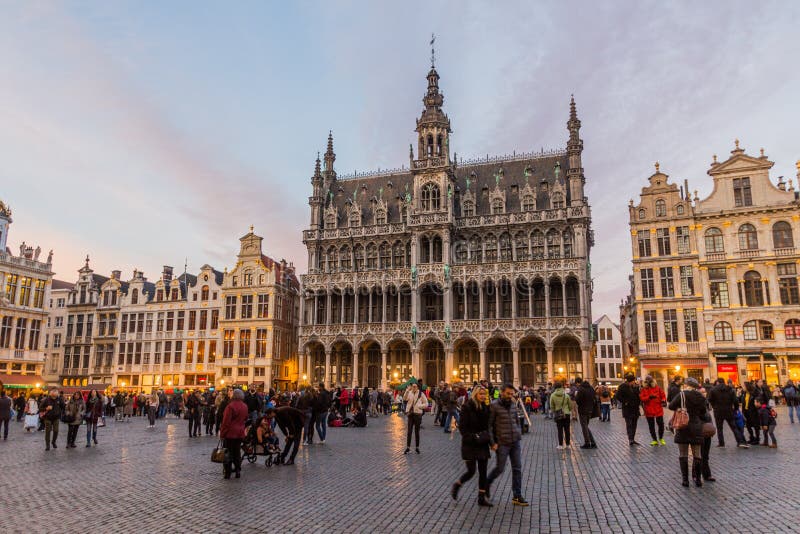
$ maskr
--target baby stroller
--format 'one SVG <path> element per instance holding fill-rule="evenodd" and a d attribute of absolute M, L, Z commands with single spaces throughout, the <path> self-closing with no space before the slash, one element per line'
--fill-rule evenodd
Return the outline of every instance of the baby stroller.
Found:
<path fill-rule="evenodd" d="M 242 457 L 250 463 L 254 463 L 258 460 L 258 456 L 265 456 L 265 467 L 270 467 L 274 464 L 280 463 L 281 452 L 279 444 L 279 438 L 275 435 L 269 438 L 266 445 L 258 444 L 256 431 L 260 423 L 260 419 L 257 424 L 249 426 L 246 430 L 246 436 L 242 443 Z"/>

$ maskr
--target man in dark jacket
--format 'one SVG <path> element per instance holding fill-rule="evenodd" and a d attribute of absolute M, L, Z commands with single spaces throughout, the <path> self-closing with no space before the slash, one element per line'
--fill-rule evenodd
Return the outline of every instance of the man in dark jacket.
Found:
<path fill-rule="evenodd" d="M 201 396 L 199 390 L 195 390 L 195 392 L 188 395 L 186 400 L 185 407 L 187 411 L 188 419 L 188 425 L 190 437 L 199 437 L 200 433 L 202 397 Z"/>
<path fill-rule="evenodd" d="M 800 422 L 800 396 L 797 388 L 791 378 L 783 389 L 783 394 L 788 410 L 791 424 L 794 424 L 795 420 L 794 414 L 796 414 L 798 418 L 798 422 Z"/>
<path fill-rule="evenodd" d="M 502 389 L 501 397 L 490 404 L 489 427 L 490 443 L 491 447 L 496 453 L 496 465 L 487 478 L 487 487 L 486 496 L 489 497 L 490 493 L 489 489 L 492 482 L 501 475 L 505 468 L 506 462 L 510 457 L 512 468 L 512 485 L 513 495 L 512 504 L 520 506 L 529 506 L 522 493 L 521 430 L 519 424 L 519 417 L 515 395 L 516 391 L 512 384 L 505 384 Z"/>
<path fill-rule="evenodd" d="M 3 388 L 0 392 L 0 428 L 2 428 L 3 434 L 3 441 L 7 440 L 9 426 L 11 415 L 12 399 L 7 396 L 6 392 Z"/>
<path fill-rule="evenodd" d="M 626 429 L 630 446 L 640 445 L 635 441 L 635 437 L 639 416 L 640 418 L 640 406 L 641 402 L 639 388 L 635 381 L 635 376 L 630 373 L 625 376 L 625 383 L 619 386 L 615 399 L 621 404 L 623 418 L 625 419 L 626 425 Z"/>
<path fill-rule="evenodd" d="M 443 409 L 446 413 L 444 427 L 444 433 L 451 433 L 450 429 L 453 419 L 455 419 L 457 425 L 460 420 L 459 416 L 456 391 L 448 385 L 445 385 L 445 391 L 441 394 L 439 402 L 443 404 Z"/>
<path fill-rule="evenodd" d="M 580 447 L 584 449 L 598 448 L 589 427 L 589 422 L 593 415 L 596 399 L 594 390 L 589 382 L 585 381 L 580 378 L 576 378 L 575 382 L 578 387 L 576 392 L 575 399 L 578 410 L 579 420 L 583 434 L 584 444 Z"/>
<path fill-rule="evenodd" d="M 734 390 L 730 386 L 726 385 L 724 378 L 718 378 L 715 385 L 708 393 L 708 401 L 712 408 L 717 429 L 718 447 L 724 447 L 723 423 L 727 422 L 733 433 L 738 447 L 749 448 L 741 430 L 735 425 L 734 414 L 739 408 L 739 403 Z"/>
<path fill-rule="evenodd" d="M 324 444 L 327 433 L 327 425 L 328 415 L 332 402 L 331 393 L 324 387 L 324 383 L 321 382 L 314 402 L 313 411 L 315 419 L 315 429 L 320 439 L 320 443 Z"/>
<path fill-rule="evenodd" d="M 59 397 L 57 388 L 52 388 L 46 398 L 39 403 L 40 418 L 44 420 L 45 426 L 45 431 L 46 451 L 50 450 L 51 442 L 53 448 L 58 448 L 56 443 L 59 431 L 59 421 L 65 407 L 63 400 Z"/>
<path fill-rule="evenodd" d="M 274 417 L 277 424 L 280 428 L 286 438 L 286 443 L 280 458 L 282 463 L 286 465 L 293 465 L 295 457 L 298 451 L 304 426 L 304 413 L 297 409 L 289 406 L 283 406 L 276 409 L 268 409 L 265 415 L 268 417 Z M 292 447 L 290 459 L 286 462 L 286 457 Z"/>
<path fill-rule="evenodd" d="M 24 410 L 25 412 L 26 401 L 24 393 L 20 392 L 14 401 L 14 406 L 17 413 L 17 421 L 21 421 L 25 415 Z"/>

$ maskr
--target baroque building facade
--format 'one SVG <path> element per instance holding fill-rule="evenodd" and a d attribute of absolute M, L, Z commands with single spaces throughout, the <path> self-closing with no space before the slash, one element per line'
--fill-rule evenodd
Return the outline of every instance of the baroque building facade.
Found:
<path fill-rule="evenodd" d="M 643 190 L 640 205 L 630 205 L 634 273 L 632 298 L 621 308 L 623 316 L 635 318 L 637 342 L 628 345 L 640 359 L 643 372 L 656 372 L 664 383 L 675 373 L 704 378 L 722 377 L 737 383 L 749 380 L 763 379 L 772 384 L 800 378 L 800 302 L 797 268 L 800 257 L 793 240 L 800 230 L 800 203 L 796 190 L 781 177 L 774 184 L 768 174 L 774 164 L 761 152 L 759 156 L 747 155 L 737 140 L 729 158 L 719 163 L 715 155 L 708 173 L 713 182 L 713 190 L 706 199 L 690 198 L 687 183 L 681 190 L 657 170 Z"/>
<path fill-rule="evenodd" d="M 7 387 L 33 387 L 41 383 L 45 357 L 43 343 L 47 317 L 47 306 L 53 274 L 52 269 L 52 250 L 45 260 L 40 260 L 41 248 L 28 245 L 24 242 L 20 245 L 19 255 L 14 255 L 7 246 L 9 229 L 12 222 L 12 210 L 0 200 L 0 381 Z"/>
<path fill-rule="evenodd" d="M 331 134 L 322 163 L 317 157 L 310 199 L 310 226 L 302 235 L 308 251 L 308 274 L 303 276 L 302 322 L 299 339 L 304 373 L 310 381 L 333 385 L 383 387 L 415 375 L 431 385 L 443 380 L 510 382 L 530 385 L 543 384 L 559 373 L 572 376 L 590 374 L 591 284 L 588 257 L 593 239 L 590 227 L 590 209 L 584 193 L 583 147 L 574 99 L 570 104 L 567 149 L 463 161 L 450 152 L 451 121 L 443 111 L 438 72 L 431 66 L 422 114 L 416 121 L 417 147 L 410 146 L 408 168 L 339 177 L 334 168 L 335 156 Z"/>

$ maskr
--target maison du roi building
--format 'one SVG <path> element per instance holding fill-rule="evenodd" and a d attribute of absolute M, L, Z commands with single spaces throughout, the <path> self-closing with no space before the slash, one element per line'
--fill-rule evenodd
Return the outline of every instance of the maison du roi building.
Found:
<path fill-rule="evenodd" d="M 638 205 L 631 201 L 629 209 L 633 259 L 630 297 L 620 308 L 626 352 L 640 361 L 642 374 L 653 374 L 664 384 L 675 373 L 700 379 L 721 377 L 739 384 L 747 380 L 765 379 L 770 385 L 800 378 L 800 293 L 798 289 L 798 266 L 800 255 L 794 240 L 800 229 L 800 199 L 791 182 L 770 180 L 769 172 L 773 165 L 761 149 L 759 157 L 747 154 L 737 140 L 729 158 L 720 162 L 715 155 L 708 171 L 714 188 L 708 198 L 691 197 L 687 181 L 680 187 L 658 168 L 642 191 Z"/>
<path fill-rule="evenodd" d="M 45 259 L 41 259 L 41 247 L 34 247 L 23 242 L 16 256 L 7 246 L 9 230 L 12 222 L 12 209 L 0 200 L 0 382 L 5 389 L 30 388 L 43 384 L 42 371 L 45 356 L 42 350 L 43 333 L 47 319 L 46 304 L 49 298 L 53 274 L 52 269 L 52 250 Z"/>
<path fill-rule="evenodd" d="M 463 160 L 450 153 L 452 125 L 443 111 L 438 72 L 431 66 L 421 115 L 416 121 L 416 142 L 410 147 L 408 168 L 343 176 L 337 175 L 331 135 L 322 162 L 318 158 L 311 181 L 310 226 L 302 235 L 308 250 L 308 274 L 302 276 L 302 324 L 298 343 L 309 380 L 334 385 L 381 387 L 415 376 L 432 385 L 440 381 L 488 379 L 495 383 L 542 384 L 557 375 L 590 375 L 591 284 L 588 257 L 592 243 L 589 206 L 584 193 L 583 148 L 574 99 L 569 106 L 567 150 Z"/>
<path fill-rule="evenodd" d="M 196 274 L 173 275 L 173 267 L 165 266 L 159 278 L 151 283 L 139 269 L 126 281 L 118 270 L 107 277 L 94 273 L 87 258 L 74 283 L 55 281 L 48 307 L 50 320 L 44 344 L 47 361 L 44 371 L 46 382 L 68 389 L 108 388 L 141 391 L 204 388 L 237 385 L 285 389 L 298 382 L 296 337 L 299 312 L 299 284 L 291 264 L 276 261 L 262 253 L 262 238 L 251 231 L 240 239 L 240 250 L 235 268 L 221 272 L 206 264 Z"/>

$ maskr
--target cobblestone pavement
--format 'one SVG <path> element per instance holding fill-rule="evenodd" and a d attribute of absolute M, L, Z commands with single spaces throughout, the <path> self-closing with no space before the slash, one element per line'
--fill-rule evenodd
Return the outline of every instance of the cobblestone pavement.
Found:
<path fill-rule="evenodd" d="M 64 449 L 66 431 L 63 424 L 58 449 L 45 453 L 43 433 L 27 434 L 14 422 L 8 442 L 0 442 L 0 532 L 266 532 L 412 532 L 666 532 L 670 531 L 715 532 L 791 532 L 800 529 L 799 450 L 800 424 L 790 425 L 784 408 L 779 410 L 778 450 L 758 446 L 746 451 L 734 447 L 728 430 L 726 449 L 712 448 L 711 466 L 717 481 L 700 488 L 680 486 L 677 449 L 668 437 L 668 446 L 628 448 L 619 412 L 614 410 L 611 423 L 591 422 L 599 449 L 581 450 L 575 440 L 570 451 L 556 451 L 555 424 L 534 415 L 532 432 L 523 438 L 524 492 L 532 506 L 523 509 L 510 504 L 510 466 L 493 486 L 494 509 L 476 507 L 477 477 L 466 484 L 457 503 L 449 498 L 449 487 L 462 471 L 458 436 L 451 440 L 425 416 L 422 433 L 422 454 L 403 456 L 405 420 L 397 415 L 370 420 L 367 429 L 330 428 L 327 444 L 301 448 L 296 466 L 265 467 L 263 461 L 244 466 L 241 480 L 222 480 L 221 467 L 208 461 L 215 437 L 188 438 L 185 422 L 175 419 L 160 420 L 156 429 L 146 429 L 146 418 L 99 429 L 99 447 L 83 448 L 81 431 L 77 449 Z M 644 417 L 638 431 L 639 441 L 649 442 Z"/>

